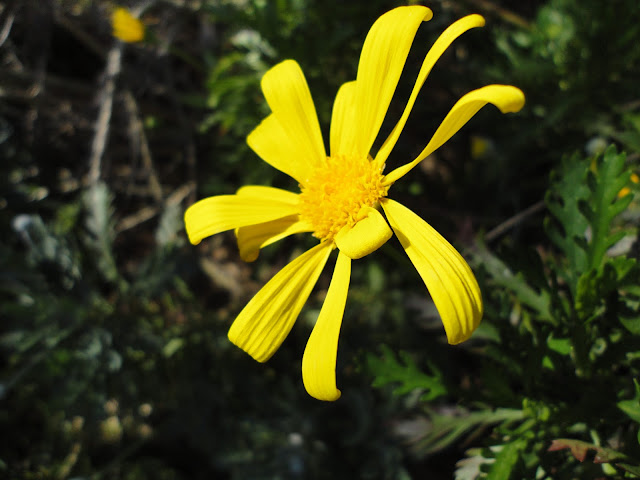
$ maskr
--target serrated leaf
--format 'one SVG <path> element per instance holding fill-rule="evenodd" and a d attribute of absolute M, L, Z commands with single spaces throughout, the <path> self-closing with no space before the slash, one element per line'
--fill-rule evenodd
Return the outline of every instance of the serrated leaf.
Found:
<path fill-rule="evenodd" d="M 31 263 L 46 269 L 55 268 L 61 275 L 59 280 L 64 288 L 71 289 L 81 277 L 81 273 L 78 260 L 69 243 L 63 234 L 58 234 L 37 215 L 20 214 L 13 218 L 12 227 L 27 247 L 27 260 Z"/>
<path fill-rule="evenodd" d="M 567 258 L 571 272 L 581 272 L 585 270 L 588 264 L 585 248 L 585 236 L 589 223 L 580 208 L 580 204 L 588 199 L 590 191 L 586 184 L 587 175 L 589 171 L 589 163 L 577 155 L 570 158 L 564 159 L 558 170 L 552 173 L 552 184 L 545 198 L 546 204 L 554 219 L 547 219 L 545 226 L 549 237 Z"/>
<path fill-rule="evenodd" d="M 158 226 L 155 233 L 156 244 L 161 247 L 168 247 L 179 242 L 181 238 L 178 234 L 183 228 L 184 223 L 182 217 L 183 213 L 180 205 L 176 203 L 166 206 L 161 214 Z"/>
<path fill-rule="evenodd" d="M 550 292 L 545 289 L 537 290 L 528 283 L 525 276 L 520 273 L 516 274 L 503 262 L 483 246 L 480 246 L 473 254 L 480 260 L 491 276 L 493 281 L 498 285 L 514 293 L 519 300 L 523 303 L 536 311 L 540 320 L 554 321 L 551 309 L 551 299 Z"/>
<path fill-rule="evenodd" d="M 432 365 L 429 366 L 434 375 L 429 375 L 421 371 L 407 353 L 400 352 L 397 359 L 393 351 L 387 346 L 382 346 L 382 358 L 370 353 L 366 358 L 368 369 L 376 376 L 372 385 L 378 387 L 393 384 L 397 385 L 393 390 L 393 395 L 405 395 L 417 389 L 423 390 L 425 393 L 421 395 L 420 400 L 427 402 L 446 394 L 447 390 L 444 384 L 441 372 Z"/>
<path fill-rule="evenodd" d="M 107 185 L 101 181 L 90 187 L 84 194 L 83 199 L 86 213 L 85 226 L 88 233 L 85 237 L 85 241 L 96 255 L 96 265 L 100 274 L 108 281 L 114 283 L 120 279 L 113 253 L 113 242 L 115 235 L 115 222 L 113 218 L 114 210 L 112 206 L 112 195 Z"/>
<path fill-rule="evenodd" d="M 485 429 L 491 425 L 501 423 L 505 424 L 522 421 L 524 415 L 522 410 L 501 408 L 494 410 L 489 409 L 470 412 L 462 408 L 451 409 L 447 407 L 446 411 L 438 411 L 433 413 L 429 419 L 431 423 L 429 430 L 425 431 L 423 437 L 411 447 L 412 451 L 419 456 L 430 454 L 444 449 L 459 441 L 466 435 L 473 435 Z"/>
<path fill-rule="evenodd" d="M 611 145 L 605 152 L 604 156 L 597 159 L 596 168 L 593 174 L 596 181 L 591 189 L 590 202 L 594 215 L 591 225 L 592 234 L 587 253 L 590 268 L 598 268 L 602 263 L 607 250 L 621 238 L 611 233 L 611 224 L 614 218 L 627 208 L 633 197 L 629 195 L 618 198 L 619 191 L 628 184 L 631 173 L 625 169 L 626 156 L 624 153 L 618 154 L 615 146 Z"/>
<path fill-rule="evenodd" d="M 617 153 L 615 146 L 609 146 L 602 156 L 593 159 L 590 165 L 578 156 L 565 159 L 559 169 L 552 174 L 552 184 L 546 198 L 548 208 L 554 218 L 546 220 L 547 231 L 551 240 L 562 250 L 568 261 L 568 268 L 560 272 L 567 282 L 573 294 L 577 312 L 584 318 L 592 316 L 595 309 L 602 301 L 605 295 L 618 287 L 612 279 L 612 272 L 603 267 L 608 249 L 621 239 L 626 233 L 612 231 L 613 220 L 627 208 L 632 199 L 633 195 L 619 196 L 620 190 L 627 185 L 631 174 L 625 167 L 625 155 Z M 616 272 L 613 276 L 619 278 Z"/>
<path fill-rule="evenodd" d="M 576 311 L 581 318 L 586 319 L 591 318 L 598 313 L 598 309 L 604 308 L 604 304 L 611 295 L 628 285 L 633 286 L 638 283 L 640 273 L 636 259 L 623 257 L 609 258 L 600 268 L 590 270 L 582 274 L 578 280 L 575 302 Z M 625 319 L 620 317 L 621 322 Z"/>
<path fill-rule="evenodd" d="M 593 463 L 616 463 L 630 460 L 625 454 L 609 448 L 606 448 L 579 440 L 566 438 L 559 439 L 554 439 L 548 449 L 551 452 L 569 449 L 573 457 L 580 462 L 584 462 L 589 451 L 593 451 L 595 454 L 593 458 Z"/>

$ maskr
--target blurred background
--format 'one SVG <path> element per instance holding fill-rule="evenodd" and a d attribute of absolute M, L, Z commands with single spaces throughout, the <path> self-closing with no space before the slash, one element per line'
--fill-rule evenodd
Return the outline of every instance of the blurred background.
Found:
<path fill-rule="evenodd" d="M 627 165 L 635 172 L 640 150 L 640 4 L 635 0 L 436 0 L 430 2 L 305 0 L 154 0 L 117 4 L 104 0 L 12 0 L 0 2 L 0 230 L 0 479 L 348 479 L 605 478 L 602 471 L 572 470 L 578 464 L 568 455 L 556 456 L 536 478 L 540 460 L 514 462 L 506 473 L 481 465 L 507 442 L 493 427 L 522 421 L 523 398 L 534 391 L 514 382 L 527 376 L 527 369 L 506 382 L 479 372 L 502 368 L 486 354 L 486 341 L 514 359 L 520 347 L 495 331 L 515 325 L 512 299 L 502 296 L 472 340 L 458 347 L 448 347 L 439 317 L 421 281 L 396 240 L 355 265 L 342 331 L 337 369 L 342 398 L 333 404 L 316 401 L 304 392 L 300 371 L 303 350 L 327 289 L 331 272 L 324 273 L 288 339 L 267 365 L 255 362 L 226 339 L 227 328 L 251 296 L 285 264 L 314 243 L 309 236 L 292 237 L 264 250 L 256 263 L 241 262 L 232 231 L 191 246 L 186 239 L 182 217 L 187 206 L 206 196 L 232 193 L 246 183 L 297 189 L 295 183 L 260 160 L 246 145 L 245 136 L 270 112 L 258 85 L 265 71 L 283 59 L 295 58 L 305 72 L 327 140 L 332 101 L 341 83 L 355 78 L 360 50 L 369 27 L 383 13 L 399 5 L 423 3 L 434 11 L 434 18 L 421 26 L 380 138 L 390 131 L 403 109 L 424 56 L 439 34 L 454 21 L 470 13 L 482 13 L 488 25 L 462 35 L 438 62 L 425 85 L 388 165 L 400 166 L 420 152 L 453 104 L 467 91 L 492 83 L 514 84 L 524 91 L 528 103 L 520 113 L 504 115 L 489 106 L 394 189 L 394 198 L 416 211 L 471 259 L 480 242 L 494 251 L 545 252 L 549 244 L 542 226 L 551 173 L 566 155 L 593 156 L 613 142 L 628 154 Z M 120 42 L 112 34 L 111 15 L 118 5 L 127 8 L 144 26 L 143 40 Z M 522 446 L 519 451 L 545 452 L 551 435 Z M 617 369 L 632 393 L 633 363 Z M 484 290 L 491 275 L 472 261 Z M 509 265 L 530 262 L 525 254 Z"/>

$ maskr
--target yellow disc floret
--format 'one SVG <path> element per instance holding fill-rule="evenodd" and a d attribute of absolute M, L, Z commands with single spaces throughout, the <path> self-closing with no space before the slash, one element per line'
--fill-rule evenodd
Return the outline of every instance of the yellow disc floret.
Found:
<path fill-rule="evenodd" d="M 339 231 L 345 226 L 353 226 L 366 215 L 366 207 L 376 207 L 380 198 L 386 196 L 389 187 L 382 184 L 382 168 L 369 158 L 338 155 L 327 158 L 323 166 L 314 170 L 312 174 L 301 187 L 300 199 L 301 203 L 301 219 L 309 223 L 314 229 L 314 236 L 322 240 L 332 240 Z"/>

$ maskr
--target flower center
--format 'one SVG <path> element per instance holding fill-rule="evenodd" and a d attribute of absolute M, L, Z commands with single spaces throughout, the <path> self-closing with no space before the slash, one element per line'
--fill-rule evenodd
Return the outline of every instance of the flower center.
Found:
<path fill-rule="evenodd" d="M 352 226 L 367 215 L 362 207 L 375 207 L 380 199 L 386 195 L 389 187 L 382 185 L 382 168 L 375 165 L 371 158 L 367 158 L 340 155 L 332 157 L 327 157 L 325 164 L 315 170 L 305 184 L 301 186 L 300 200 L 301 204 L 301 219 L 310 223 L 314 230 L 313 235 L 322 240 L 332 240 L 339 231 L 345 226 Z"/>

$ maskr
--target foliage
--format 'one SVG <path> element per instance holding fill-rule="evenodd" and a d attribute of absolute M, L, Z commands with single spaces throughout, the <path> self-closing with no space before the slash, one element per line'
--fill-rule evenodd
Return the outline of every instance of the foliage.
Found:
<path fill-rule="evenodd" d="M 431 422 L 412 448 L 417 455 L 426 455 L 452 444 L 468 433 L 476 421 L 495 425 L 484 443 L 487 449 L 471 453 L 487 460 L 473 461 L 478 470 L 470 470 L 468 462 L 462 463 L 459 478 L 471 479 L 548 478 L 592 478 L 617 471 L 637 476 L 639 472 L 638 423 L 638 385 L 630 380 L 638 375 L 637 360 L 640 348 L 636 329 L 640 269 L 636 260 L 628 254 L 616 254 L 615 246 L 636 235 L 619 220 L 633 200 L 633 194 L 620 195 L 620 191 L 629 184 L 630 173 L 626 166 L 626 157 L 611 146 L 600 156 L 590 159 L 575 155 L 566 158 L 553 173 L 546 201 L 549 214 L 545 223 L 551 243 L 538 261 L 515 261 L 510 265 L 480 244 L 473 255 L 486 271 L 485 284 L 487 314 L 484 321 L 493 331 L 472 353 L 479 368 L 472 388 L 464 389 L 450 385 L 436 397 L 418 402 Z M 382 358 L 369 363 L 378 384 L 394 380 L 413 388 L 424 388 L 426 376 L 422 371 L 400 366 L 388 350 Z M 447 395 L 471 410 L 454 408 L 447 415 L 434 408 L 433 400 L 446 403 Z M 579 464 L 568 460 L 561 466 L 551 452 L 568 447 Z M 398 388 L 393 393 L 399 396 L 409 394 L 412 388 Z M 586 455 L 591 449 L 598 452 L 592 461 Z M 445 423 L 450 434 L 437 434 Z M 501 419 L 500 414 L 505 409 L 513 413 Z M 599 474 L 596 463 L 605 465 Z M 429 363 L 437 360 L 427 356 Z"/>

